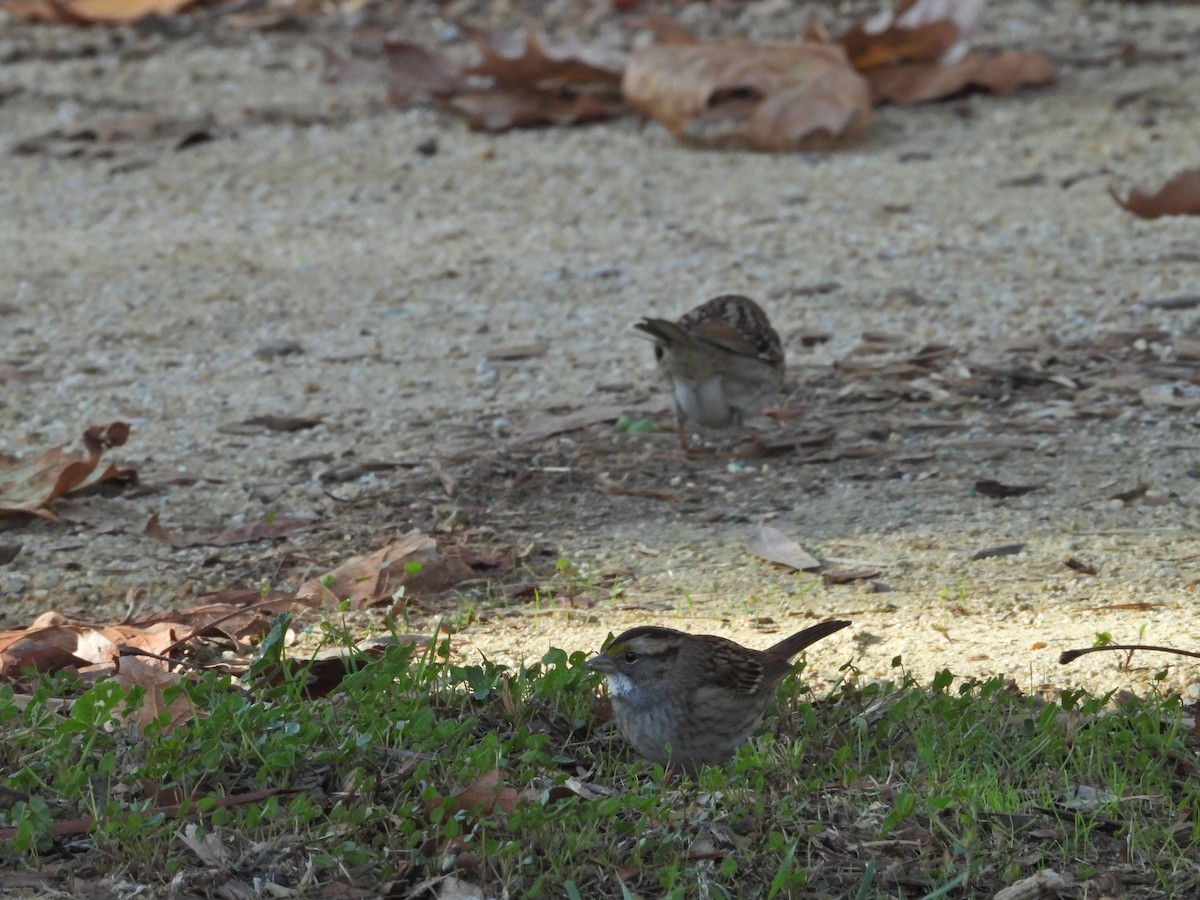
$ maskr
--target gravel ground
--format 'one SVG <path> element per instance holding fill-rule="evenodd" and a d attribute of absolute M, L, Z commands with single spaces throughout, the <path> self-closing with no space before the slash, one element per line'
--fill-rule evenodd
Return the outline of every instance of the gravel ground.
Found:
<path fill-rule="evenodd" d="M 185 603 L 207 590 L 269 582 L 287 588 L 414 528 L 468 520 L 466 539 L 491 546 L 533 546 L 531 568 L 564 556 L 585 572 L 626 568 L 619 597 L 591 591 L 588 609 L 490 609 L 460 637 L 459 650 L 505 660 L 537 658 L 549 645 L 592 650 L 608 632 L 650 620 L 765 645 L 818 616 L 849 616 L 856 624 L 809 652 L 810 676 L 826 684 L 850 658 L 866 678 L 887 675 L 897 655 L 917 674 L 1011 675 L 1021 687 L 1145 688 L 1168 661 L 1165 687 L 1200 695 L 1200 669 L 1143 652 L 1124 670 L 1106 653 L 1059 668 L 1057 654 L 1096 636 L 1195 648 L 1200 468 L 1196 308 L 1156 309 L 1152 300 L 1196 292 L 1200 264 L 1195 219 L 1138 220 L 1117 208 L 1105 189 L 1159 183 L 1199 159 L 1200 8 L 1193 5 L 996 3 L 979 44 L 1045 51 L 1062 69 L 1057 86 L 1004 98 L 977 96 L 915 109 L 883 109 L 862 146 L 828 155 L 769 156 L 692 150 L 631 119 L 593 127 L 481 136 L 434 110 L 389 111 L 376 87 L 326 83 L 321 46 L 344 46 L 345 30 L 259 33 L 207 27 L 185 34 L 8 27 L 0 38 L 0 133 L 10 148 L 0 172 L 0 360 L 34 376 L 6 381 L 0 394 L 0 452 L 24 456 L 76 439 L 88 424 L 130 421 L 133 437 L 113 456 L 142 474 L 137 490 L 57 503 L 64 523 L 6 522 L 21 554 L 0 570 L 0 626 L 20 627 L 48 608 L 95 622 L 124 616 L 134 587 L 139 611 Z M 629 327 L 642 314 L 673 316 L 728 290 L 757 297 L 784 336 L 790 364 L 787 406 L 801 419 L 759 427 L 769 440 L 799 445 L 767 459 L 681 459 L 671 432 L 628 434 L 606 424 L 529 441 L 521 433 L 550 415 L 614 404 L 668 424 L 649 349 Z M 143 533 L 151 512 L 180 532 L 260 520 L 270 512 L 320 518 L 324 528 L 271 544 L 173 550 Z M 878 569 L 878 578 L 836 585 L 753 558 L 744 540 L 764 520 L 842 569 Z M 780 4 L 728 5 L 680 12 L 699 33 L 798 34 L 809 11 Z M 79 129 L 133 115 L 154 124 L 126 142 L 72 141 Z M 237 426 L 266 414 L 320 417 L 319 427 L 288 434 Z M 1041 489 L 998 501 L 971 488 L 982 478 Z M 331 470 L 372 459 L 389 465 L 350 480 L 321 480 Z M 970 562 L 975 550 L 1022 541 L 1018 554 Z M 177 151 L 172 144 L 202 128 L 214 139 Z M 412 33 L 445 35 L 445 22 L 429 15 Z"/>

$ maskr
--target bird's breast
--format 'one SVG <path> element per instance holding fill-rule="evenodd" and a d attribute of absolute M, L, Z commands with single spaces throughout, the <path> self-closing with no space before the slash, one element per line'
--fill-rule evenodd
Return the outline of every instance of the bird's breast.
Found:
<path fill-rule="evenodd" d="M 726 397 L 723 383 L 720 375 L 703 380 L 680 378 L 674 379 L 673 386 L 674 399 L 677 407 L 688 421 L 708 427 L 725 427 L 733 421 L 734 412 Z"/>

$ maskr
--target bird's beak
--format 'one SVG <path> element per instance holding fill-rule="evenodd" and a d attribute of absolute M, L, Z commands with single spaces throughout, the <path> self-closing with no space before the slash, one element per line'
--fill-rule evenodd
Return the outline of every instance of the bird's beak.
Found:
<path fill-rule="evenodd" d="M 590 658 L 585 662 L 585 667 L 593 671 L 610 674 L 616 671 L 612 658 L 604 653 L 600 653 Z"/>

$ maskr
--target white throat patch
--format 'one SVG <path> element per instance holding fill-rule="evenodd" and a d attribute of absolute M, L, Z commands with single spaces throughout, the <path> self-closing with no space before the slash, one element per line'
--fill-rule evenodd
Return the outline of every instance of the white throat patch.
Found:
<path fill-rule="evenodd" d="M 634 688 L 634 683 L 629 677 L 623 674 L 615 673 L 611 673 L 606 676 L 610 694 L 617 697 L 625 696 L 633 692 Z"/>

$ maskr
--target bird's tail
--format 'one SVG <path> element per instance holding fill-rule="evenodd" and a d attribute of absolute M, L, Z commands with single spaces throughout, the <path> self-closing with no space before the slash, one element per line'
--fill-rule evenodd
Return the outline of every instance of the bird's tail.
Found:
<path fill-rule="evenodd" d="M 769 648 L 766 652 L 773 655 L 777 654 L 791 658 L 815 642 L 852 624 L 850 620 L 828 620 L 813 625 L 781 641 Z"/>

